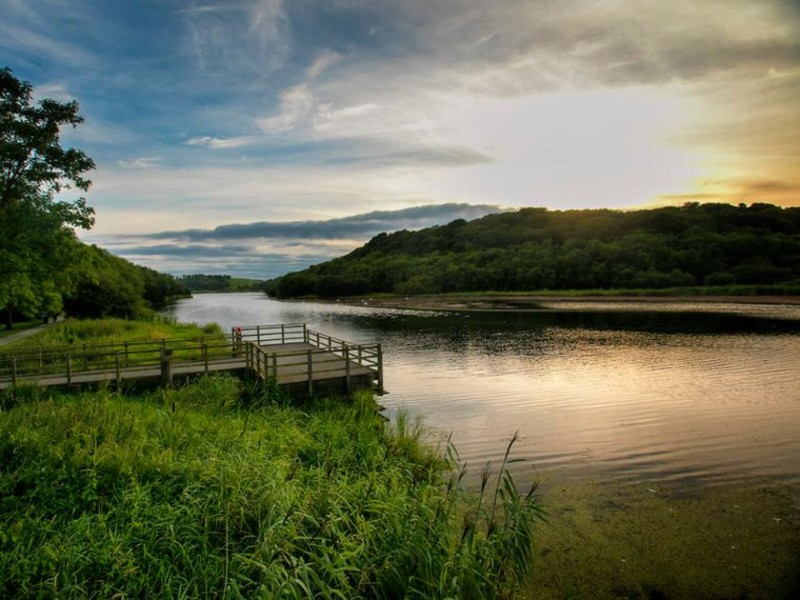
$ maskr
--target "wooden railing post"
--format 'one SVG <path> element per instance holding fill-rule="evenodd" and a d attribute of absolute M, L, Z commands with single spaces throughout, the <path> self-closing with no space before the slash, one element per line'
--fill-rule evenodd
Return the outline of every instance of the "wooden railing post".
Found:
<path fill-rule="evenodd" d="M 346 387 L 346 391 L 348 395 L 352 393 L 351 384 L 351 366 L 350 362 L 349 349 L 345 343 L 344 348 L 345 372 Z"/>
<path fill-rule="evenodd" d="M 173 352 L 162 347 L 161 352 L 161 361 L 160 365 L 161 371 L 161 378 L 162 384 L 166 385 L 171 384 L 173 380 L 171 354 Z"/>
<path fill-rule="evenodd" d="M 378 377 L 378 387 L 380 392 L 383 392 L 384 387 L 383 374 L 382 348 L 380 342 L 377 345 L 377 355 Z"/>
<path fill-rule="evenodd" d="M 307 354 L 307 366 L 308 388 L 308 394 L 309 398 L 313 397 L 313 362 L 312 351 L 308 349 Z"/>
<path fill-rule="evenodd" d="M 67 372 L 67 383 L 70 384 L 72 383 L 72 359 L 71 354 L 67 354 L 66 360 Z"/>
<path fill-rule="evenodd" d="M 12 358 L 11 373 L 12 377 L 12 385 L 16 385 L 17 383 L 17 360 L 14 356 L 14 358 Z"/>
<path fill-rule="evenodd" d="M 116 381 L 117 389 L 121 388 L 121 377 L 120 352 L 116 350 L 115 357 L 115 367 Z"/>
<path fill-rule="evenodd" d="M 207 345 L 203 339 L 201 339 L 201 353 L 204 364 L 204 370 L 207 375 L 209 371 L 209 362 L 208 349 Z"/>

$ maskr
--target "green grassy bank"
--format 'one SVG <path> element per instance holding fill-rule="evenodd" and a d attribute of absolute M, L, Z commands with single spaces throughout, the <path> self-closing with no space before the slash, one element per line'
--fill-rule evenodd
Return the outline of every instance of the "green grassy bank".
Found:
<path fill-rule="evenodd" d="M 114 343 L 126 340 L 148 340 L 157 341 L 163 339 L 197 339 L 202 338 L 224 340 L 223 331 L 215 324 L 200 326 L 193 324 L 176 323 L 164 318 L 155 318 L 148 320 L 130 320 L 111 318 L 104 319 L 88 320 L 68 319 L 42 329 L 34 335 L 13 344 L 12 348 L 47 346 L 87 343 L 95 344 Z"/>
<path fill-rule="evenodd" d="M 479 507 L 469 500 L 448 477 L 453 461 L 422 442 L 420 429 L 402 420 L 394 427 L 385 426 L 370 395 L 349 403 L 324 399 L 301 406 L 288 405 L 268 386 L 248 387 L 232 377 L 220 376 L 135 397 L 104 390 L 86 393 L 47 396 L 27 387 L 5 395 L 0 416 L 0 593 L 0 597 L 108 598 L 113 597 L 479 598 L 506 597 L 519 587 L 529 565 L 533 522 L 540 511 L 534 496 L 519 496 L 507 478 L 496 492 L 488 489 Z"/>

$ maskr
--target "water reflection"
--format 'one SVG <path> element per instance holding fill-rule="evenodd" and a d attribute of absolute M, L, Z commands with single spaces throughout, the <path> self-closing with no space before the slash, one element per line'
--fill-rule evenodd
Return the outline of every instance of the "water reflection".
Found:
<path fill-rule="evenodd" d="M 178 304 L 172 311 L 181 321 L 218 322 L 227 327 L 242 323 L 307 322 L 313 327 L 352 341 L 378 340 L 384 345 L 387 394 L 381 401 L 391 412 L 403 409 L 424 414 L 427 422 L 445 433 L 451 431 L 461 455 L 477 472 L 487 460 L 500 461 L 507 439 L 518 429 L 521 436 L 514 468 L 518 473 L 558 470 L 562 477 L 597 475 L 622 480 L 730 481 L 755 475 L 800 481 L 800 368 L 800 315 L 795 307 L 766 309 L 757 305 L 670 305 L 662 310 L 653 305 L 626 306 L 577 304 L 574 308 L 518 313 L 440 314 L 314 303 L 281 303 L 256 295 L 201 295 Z"/>

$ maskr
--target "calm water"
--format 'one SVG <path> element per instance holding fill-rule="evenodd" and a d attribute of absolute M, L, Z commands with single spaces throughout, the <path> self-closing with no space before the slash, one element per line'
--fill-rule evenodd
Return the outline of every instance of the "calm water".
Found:
<path fill-rule="evenodd" d="M 513 432 L 520 431 L 513 468 L 521 476 L 535 473 L 564 478 L 600 476 L 621 481 L 671 481 L 684 484 L 740 481 L 757 477 L 800 484 L 800 306 L 677 303 L 561 303 L 528 313 L 444 313 L 392 310 L 306 302 L 277 302 L 258 294 L 207 294 L 179 302 L 169 312 L 182 322 L 216 322 L 224 326 L 306 322 L 313 328 L 353 342 L 378 341 L 384 345 L 386 394 L 380 401 L 391 412 L 401 409 L 423 414 L 427 424 L 452 435 L 461 456 L 476 474 L 488 460 L 498 463 Z"/>

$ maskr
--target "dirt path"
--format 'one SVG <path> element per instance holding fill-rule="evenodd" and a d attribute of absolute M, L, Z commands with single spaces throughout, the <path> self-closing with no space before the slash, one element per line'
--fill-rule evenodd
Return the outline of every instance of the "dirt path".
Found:
<path fill-rule="evenodd" d="M 31 328 L 20 331 L 0 338 L 0 346 L 12 343 L 31 336 L 39 332 L 48 325 L 43 324 L 36 327 Z"/>

